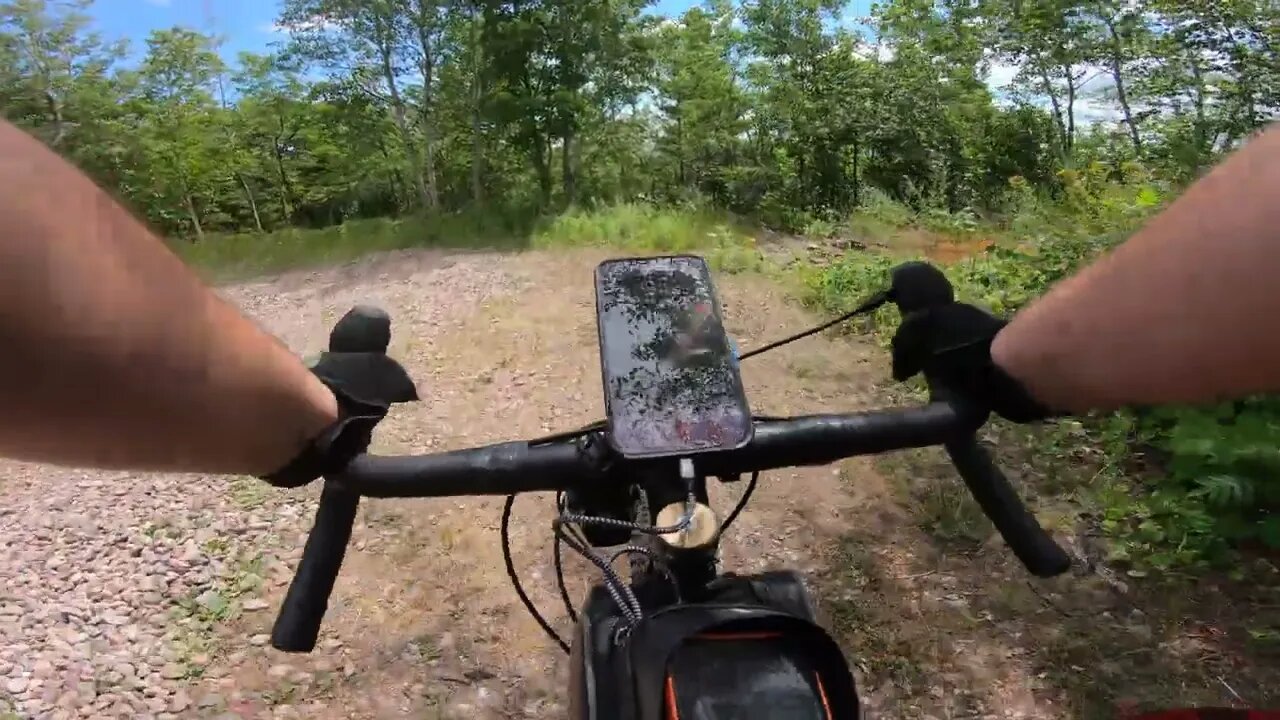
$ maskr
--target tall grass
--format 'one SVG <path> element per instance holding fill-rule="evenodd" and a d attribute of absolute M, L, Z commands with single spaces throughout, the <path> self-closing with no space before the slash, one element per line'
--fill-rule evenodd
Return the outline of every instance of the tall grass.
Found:
<path fill-rule="evenodd" d="M 219 279 L 237 278 L 298 268 L 342 263 L 373 253 L 410 248 L 526 248 L 534 219 L 517 215 L 495 211 L 445 214 L 428 218 L 417 216 L 353 220 L 336 226 L 318 229 L 289 228 L 269 233 L 246 233 L 210 235 L 200 242 L 173 241 L 170 246 L 187 262 Z"/>
<path fill-rule="evenodd" d="M 672 253 L 696 253 L 705 256 L 714 267 L 726 272 L 758 271 L 764 268 L 766 262 L 757 247 L 750 227 L 720 213 L 682 208 L 666 208 L 643 204 L 622 204 L 600 209 L 575 209 L 547 220 L 541 224 L 532 241 L 533 247 L 608 247 L 638 254 Z"/>
<path fill-rule="evenodd" d="M 609 247 L 638 254 L 698 252 L 720 269 L 731 272 L 761 269 L 765 264 L 748 227 L 718 213 L 688 209 L 662 208 L 640 204 L 624 204 L 590 209 L 575 208 L 558 214 L 538 216 L 498 209 L 423 217 L 419 216 L 358 220 L 322 229 L 286 229 L 274 232 L 210 235 L 200 242 L 173 241 L 172 246 L 183 259 L 217 279 L 233 279 L 295 268 L 339 264 L 373 253 L 410 248 L 449 248 L 510 249 L 568 247 Z"/>

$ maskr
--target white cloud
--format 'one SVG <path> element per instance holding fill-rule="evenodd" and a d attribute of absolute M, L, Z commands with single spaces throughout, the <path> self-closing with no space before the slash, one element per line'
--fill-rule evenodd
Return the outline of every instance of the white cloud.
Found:
<path fill-rule="evenodd" d="M 1098 123 L 1116 122 L 1120 120 L 1121 113 L 1114 98 L 1114 83 L 1112 77 L 1099 66 L 1086 66 L 1084 81 L 1078 89 L 1074 109 L 1076 126 L 1083 127 Z M 1006 105 L 1014 103 L 1015 95 L 1012 83 L 1022 68 L 1020 64 L 991 60 L 985 82 L 998 102 Z M 1035 88 L 1030 96 L 1020 92 L 1016 94 L 1037 107 L 1047 110 L 1051 109 L 1051 101 Z"/>
<path fill-rule="evenodd" d="M 1021 68 L 1016 64 L 998 61 L 991 63 L 986 80 L 987 85 L 995 91 L 1000 91 L 1010 85 Z"/>
<path fill-rule="evenodd" d="M 295 32 L 320 31 L 325 32 L 334 31 L 340 28 L 340 24 L 332 19 L 316 16 L 294 23 L 274 22 L 262 25 L 258 28 L 261 32 L 273 34 L 287 34 Z M 170 0 L 161 0 L 165 3 Z"/>
<path fill-rule="evenodd" d="M 896 49 L 891 43 L 883 41 L 869 42 L 859 39 L 855 41 L 853 52 L 855 56 L 865 60 L 869 60 L 874 59 L 880 62 L 889 62 L 893 60 L 896 55 Z"/>

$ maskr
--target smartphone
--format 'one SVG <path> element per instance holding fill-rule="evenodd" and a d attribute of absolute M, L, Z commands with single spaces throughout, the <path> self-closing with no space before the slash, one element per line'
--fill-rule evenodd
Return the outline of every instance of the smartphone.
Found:
<path fill-rule="evenodd" d="M 706 262 L 695 255 L 607 260 L 597 267 L 595 278 L 598 328 L 609 442 L 622 457 L 635 458 L 687 455 L 741 447 L 752 439 L 753 426 L 737 362 L 723 326 L 721 312 Z"/>

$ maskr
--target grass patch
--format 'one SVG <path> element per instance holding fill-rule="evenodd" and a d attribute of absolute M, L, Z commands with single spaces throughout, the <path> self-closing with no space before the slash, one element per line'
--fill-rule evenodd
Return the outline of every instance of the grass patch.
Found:
<path fill-rule="evenodd" d="M 201 242 L 172 241 L 170 246 L 187 262 L 217 280 L 230 280 L 298 268 L 340 264 L 374 253 L 413 248 L 471 249 L 509 249 L 571 247 L 612 247 L 639 254 L 688 253 L 703 254 L 716 269 L 726 272 L 760 271 L 766 266 L 763 256 L 756 249 L 750 228 L 719 213 L 686 209 L 661 208 L 642 204 L 626 204 L 589 209 L 572 208 L 556 215 L 534 216 L 495 209 L 429 217 L 417 216 L 355 220 L 323 229 L 292 228 L 269 233 L 210 234 Z"/>
<path fill-rule="evenodd" d="M 720 213 L 706 211 L 666 208 L 641 204 L 623 204 L 599 209 L 574 209 L 543 222 L 533 236 L 531 246 L 539 248 L 568 247 L 607 247 L 638 254 L 699 254 L 706 258 L 714 269 L 730 273 L 765 270 L 766 260 L 756 247 L 751 228 Z"/>
<path fill-rule="evenodd" d="M 268 233 L 211 234 L 199 242 L 172 241 L 171 246 L 183 260 L 218 279 L 233 279 L 297 268 L 344 263 L 372 253 L 412 248 L 525 248 L 534 223 L 532 218 L 495 210 L 491 212 L 472 212 L 425 217 L 417 216 L 355 220 L 332 227 L 317 229 L 291 228 Z"/>
<path fill-rule="evenodd" d="M 184 677 L 197 678 L 203 674 L 211 656 L 217 653 L 224 638 L 214 631 L 216 627 L 241 616 L 243 610 L 241 604 L 245 598 L 257 595 L 262 588 L 264 567 L 261 553 L 254 549 L 243 549 L 238 552 L 221 543 L 211 541 L 205 545 L 206 552 L 223 556 L 231 565 L 229 571 L 216 578 L 207 587 L 194 589 L 187 597 L 178 599 L 170 614 L 174 620 L 169 636 L 169 642 L 178 655 L 178 663 L 184 667 Z"/>
<path fill-rule="evenodd" d="M 228 483 L 229 496 L 234 503 L 242 509 L 249 510 L 259 507 L 271 496 L 273 488 L 258 478 L 246 476 L 235 476 L 230 479 Z"/>

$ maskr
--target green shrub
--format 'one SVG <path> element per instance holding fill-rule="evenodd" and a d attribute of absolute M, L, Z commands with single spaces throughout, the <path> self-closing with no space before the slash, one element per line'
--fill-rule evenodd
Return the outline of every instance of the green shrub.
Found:
<path fill-rule="evenodd" d="M 1136 575 L 1148 568 L 1196 567 L 1222 561 L 1241 543 L 1256 543 L 1280 549 L 1280 399 L 1257 398 L 1208 408 L 1165 408 L 1139 416 L 1125 411 L 1086 420 L 1085 432 L 1071 442 L 1090 441 L 1101 460 L 1100 481 L 1085 491 L 1099 511 L 1101 526 L 1110 538 L 1113 557 L 1133 563 Z M 944 268 L 961 300 L 976 303 L 1002 315 L 1010 315 L 1044 293 L 1051 286 L 1128 235 L 1171 195 L 1135 168 L 1124 168 L 1125 182 L 1111 181 L 1108 169 L 1098 164 L 1060 174 L 1066 197 L 1062 203 L 1037 197 L 1016 177 L 1010 184 L 1006 217 L 986 231 L 999 235 L 999 242 L 984 252 Z M 828 267 L 808 270 L 804 278 L 810 302 L 831 313 L 846 311 L 888 283 L 890 269 L 904 258 L 852 251 Z M 968 232 L 978 221 L 967 213 L 950 221 L 933 211 L 912 215 L 886 197 L 876 197 L 854 217 L 859 222 L 899 227 L 907 220 L 945 233 Z M 882 309 L 856 326 L 886 343 L 898 323 L 896 310 Z M 1048 445 L 1055 442 L 1053 433 L 1041 433 L 1030 451 L 1033 456 L 1071 457 Z"/>

